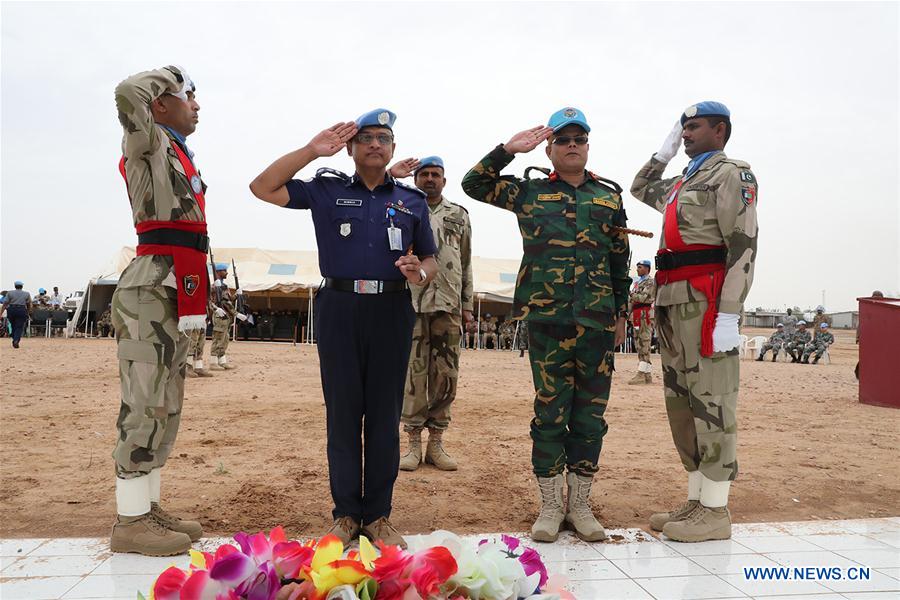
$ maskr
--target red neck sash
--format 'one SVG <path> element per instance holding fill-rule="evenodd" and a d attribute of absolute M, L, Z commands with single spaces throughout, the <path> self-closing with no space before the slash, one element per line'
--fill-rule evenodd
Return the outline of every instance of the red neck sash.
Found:
<path fill-rule="evenodd" d="M 173 256 L 177 290 L 177 300 L 179 321 L 178 328 L 182 331 L 206 328 L 209 281 L 206 265 L 206 255 L 198 249 L 181 246 L 157 244 L 138 244 L 136 252 L 137 256 L 154 255 Z M 207 231 L 207 225 L 205 221 L 205 201 L 198 173 L 192 162 L 176 143 L 170 140 L 186 174 L 194 197 L 198 204 L 204 217 L 203 221 L 174 220 L 170 221 L 143 221 L 135 225 L 137 234 L 160 229 L 170 229 L 205 235 Z M 125 158 L 121 157 L 119 170 L 128 185 L 125 169 Z"/>
<path fill-rule="evenodd" d="M 684 266 L 666 270 L 657 270 L 656 281 L 658 286 L 685 280 L 706 298 L 707 308 L 703 316 L 701 328 L 701 356 L 708 357 L 713 353 L 713 335 L 718 309 L 718 299 L 724 282 L 725 270 L 725 263 L 709 263 L 705 264 Z M 720 248 L 723 246 L 700 244 L 685 244 L 678 226 L 677 212 L 678 196 L 685 179 L 681 178 L 675 186 L 670 194 L 665 211 L 664 220 L 664 238 L 666 248 L 659 250 L 657 254 L 677 253 Z"/>

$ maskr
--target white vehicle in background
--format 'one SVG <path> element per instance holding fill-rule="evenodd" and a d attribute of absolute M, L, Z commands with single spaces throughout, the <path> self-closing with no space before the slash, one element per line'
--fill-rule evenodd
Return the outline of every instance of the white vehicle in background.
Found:
<path fill-rule="evenodd" d="M 64 306 L 65 310 L 70 311 L 76 311 L 84 298 L 85 292 L 83 291 L 76 291 L 68 297 L 66 299 L 64 302 Z"/>

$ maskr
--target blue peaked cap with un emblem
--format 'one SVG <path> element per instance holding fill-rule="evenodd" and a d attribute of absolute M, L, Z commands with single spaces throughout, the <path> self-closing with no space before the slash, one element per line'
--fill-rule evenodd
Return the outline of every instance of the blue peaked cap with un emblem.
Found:
<path fill-rule="evenodd" d="M 648 268 L 652 267 L 651 266 L 651 262 L 650 261 L 645 259 L 646 260 L 642 260 L 637 263 L 638 266 L 644 266 Z"/>
<path fill-rule="evenodd" d="M 586 132 L 590 132 L 590 127 L 583 112 L 577 108 L 571 107 L 566 107 L 552 114 L 548 122 L 548 126 L 553 128 L 554 134 L 568 125 L 572 124 L 580 126 Z"/>
<path fill-rule="evenodd" d="M 228 269 L 228 264 L 226 263 L 219 262 L 215 263 L 215 270 L 218 271 L 227 271 Z"/>
<path fill-rule="evenodd" d="M 682 127 L 690 119 L 703 116 L 710 117 L 717 116 L 730 120 L 730 111 L 724 104 L 714 101 L 705 101 L 689 106 L 683 113 L 680 120 Z"/>
<path fill-rule="evenodd" d="M 438 156 L 429 156 L 424 158 L 420 159 L 418 168 L 416 169 L 416 173 L 420 170 L 426 167 L 440 167 L 443 171 L 444 167 L 444 163 L 442 159 Z"/>
<path fill-rule="evenodd" d="M 355 123 L 358 129 L 372 126 L 379 127 L 384 127 L 392 130 L 398 115 L 387 109 L 379 108 L 363 114 L 356 119 Z"/>

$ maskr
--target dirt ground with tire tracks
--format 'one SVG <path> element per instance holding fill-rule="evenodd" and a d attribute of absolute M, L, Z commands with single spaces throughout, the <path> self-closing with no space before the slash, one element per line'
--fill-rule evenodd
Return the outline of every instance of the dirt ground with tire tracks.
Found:
<path fill-rule="evenodd" d="M 316 352 L 313 346 L 242 342 L 232 344 L 229 354 L 237 370 L 217 373 L 213 379 L 188 379 L 181 429 L 175 451 L 163 473 L 163 502 L 171 511 L 200 519 L 209 535 L 266 529 L 282 523 L 293 537 L 319 535 L 331 520 L 325 449 L 324 411 Z M 900 410 L 859 405 L 853 369 L 858 357 L 853 331 L 837 331 L 830 366 L 744 361 L 739 406 L 739 474 L 730 505 L 735 522 L 783 521 L 900 515 L 900 471 L 897 467 L 897 449 L 900 444 Z M 119 400 L 114 340 L 68 339 L 25 339 L 17 352 L 3 339 L 0 456 L 0 520 L 2 537 L 107 536 L 114 516 L 112 451 Z M 527 359 L 511 351 L 463 351 L 459 391 L 445 447 L 461 464 L 459 472 L 443 473 L 427 465 L 412 473 L 401 472 L 395 490 L 394 524 L 405 534 L 444 528 L 462 533 L 528 530 L 539 505 L 530 468 L 529 422 L 533 395 Z M 636 355 L 619 355 L 607 417 L 610 425 L 592 495 L 595 512 L 607 527 L 646 527 L 648 514 L 683 500 L 686 479 L 671 441 L 666 419 L 657 356 L 653 357 L 654 386 L 626 386 L 638 367 Z"/>

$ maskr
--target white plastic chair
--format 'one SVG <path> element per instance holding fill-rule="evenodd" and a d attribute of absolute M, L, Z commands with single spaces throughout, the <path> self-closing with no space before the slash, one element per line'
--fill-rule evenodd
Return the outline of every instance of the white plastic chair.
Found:
<path fill-rule="evenodd" d="M 756 336 L 744 342 L 744 347 L 743 358 L 746 360 L 750 359 L 750 360 L 758 358 L 763 345 L 767 339 L 765 336 Z"/>
<path fill-rule="evenodd" d="M 820 360 L 821 364 L 827 365 L 831 364 L 830 354 L 828 349 L 826 349 L 823 354 Z"/>
<path fill-rule="evenodd" d="M 739 356 L 743 358 L 745 351 L 745 347 L 748 341 L 748 336 L 742 334 L 738 337 L 740 337 L 739 352 Z"/>

